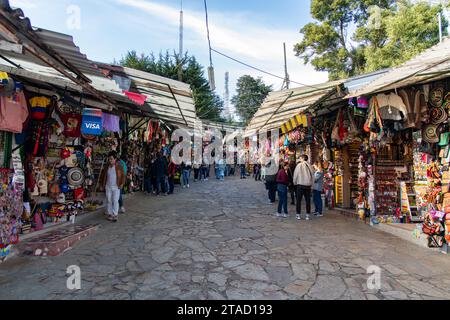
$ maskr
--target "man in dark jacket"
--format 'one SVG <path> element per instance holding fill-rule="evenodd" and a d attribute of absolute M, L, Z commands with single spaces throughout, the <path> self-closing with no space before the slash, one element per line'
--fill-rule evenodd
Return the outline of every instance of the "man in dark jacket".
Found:
<path fill-rule="evenodd" d="M 158 151 L 156 162 L 155 160 L 154 167 L 156 179 L 157 190 L 157 194 L 158 196 L 161 192 L 167 195 L 168 191 L 167 192 L 166 187 L 165 178 L 167 177 L 168 173 L 168 166 L 167 159 L 159 152 Z"/>
<path fill-rule="evenodd" d="M 277 173 L 273 174 L 270 174 L 265 176 L 266 188 L 268 190 L 269 202 L 270 204 L 274 204 L 276 201 L 277 184 L 276 180 L 277 176 Z"/>

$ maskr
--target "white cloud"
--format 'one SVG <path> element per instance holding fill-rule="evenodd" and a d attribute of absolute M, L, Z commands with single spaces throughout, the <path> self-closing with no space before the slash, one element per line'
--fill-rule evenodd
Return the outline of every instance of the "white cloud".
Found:
<path fill-rule="evenodd" d="M 301 60 L 295 57 L 292 48 L 300 39 L 300 35 L 297 30 L 279 29 L 270 28 L 270 25 L 257 25 L 251 22 L 251 16 L 244 13 L 222 13 L 210 11 L 209 16 L 212 47 L 224 53 L 274 74 L 283 76 L 283 42 L 286 42 L 288 53 L 288 66 L 291 79 L 302 83 L 310 84 L 327 81 L 327 74 L 315 72 L 311 66 L 304 66 Z M 178 27 L 179 21 L 179 9 L 174 7 L 146 0 L 115 0 L 120 4 L 142 10 L 151 15 L 153 19 L 161 20 L 174 28 Z M 186 44 L 194 45 L 196 49 L 204 49 L 207 42 L 205 16 L 204 12 L 185 10 L 184 15 L 184 24 L 186 31 Z M 243 74 L 249 74 L 253 76 L 261 76 L 267 83 L 276 84 L 275 90 L 279 90 L 281 80 L 258 72 L 228 60 L 226 68 L 221 64 L 219 68 L 224 70 L 216 70 L 216 77 L 229 70 L 231 78 L 231 83 Z M 218 76 L 217 82 L 219 92 L 223 91 L 222 83 Z M 219 60 L 218 56 L 214 54 L 214 61 Z M 214 64 L 218 69 L 218 63 Z"/>
<path fill-rule="evenodd" d="M 10 3 L 11 7 L 17 8 L 30 9 L 36 8 L 37 6 L 36 2 L 32 0 L 10 0 Z"/>

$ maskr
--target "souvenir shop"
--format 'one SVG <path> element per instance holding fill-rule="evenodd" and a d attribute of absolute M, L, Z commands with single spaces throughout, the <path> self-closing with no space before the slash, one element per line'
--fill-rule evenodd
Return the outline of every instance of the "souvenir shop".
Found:
<path fill-rule="evenodd" d="M 133 155 L 133 150 L 142 150 L 121 137 L 126 127 L 126 115 L 120 113 L 114 114 L 83 105 L 83 97 L 75 98 L 67 91 L 27 90 L 27 86 L 5 73 L 1 73 L 0 95 L 1 101 L 0 108 L 0 144 L 2 167 L 0 171 L 2 181 L 0 223 L 0 247 L 3 256 L 9 254 L 10 246 L 18 242 L 19 235 L 41 230 L 47 226 L 62 222 L 70 221 L 75 222 L 75 217 L 84 211 L 97 209 L 103 205 L 102 197 L 97 198 L 99 176 L 106 163 L 107 154 L 113 150 Z"/>
<path fill-rule="evenodd" d="M 144 181 L 146 170 L 149 166 L 150 162 L 156 157 L 157 152 L 161 152 L 165 156 L 171 155 L 171 141 L 170 134 L 173 129 L 158 120 L 139 117 L 130 117 L 129 121 L 130 127 L 124 139 L 122 146 L 122 153 L 127 165 L 127 179 L 124 191 L 125 194 L 146 190 Z"/>
<path fill-rule="evenodd" d="M 331 129 L 326 124 L 317 131 L 327 132 L 332 140 L 330 153 L 327 149 L 328 145 L 324 136 L 322 154 L 324 161 L 332 171 L 327 173 L 325 186 L 329 184 L 330 177 L 334 175 L 334 202 L 337 207 L 356 209 L 360 218 L 374 217 L 375 223 L 420 223 L 432 216 L 441 218 L 450 212 L 450 174 L 449 170 L 450 156 L 450 137 L 449 116 L 450 108 L 449 81 L 445 81 L 425 85 L 413 86 L 392 92 L 377 94 L 370 97 L 352 98 L 331 117 L 333 125 Z M 331 157 L 331 162 L 326 161 Z"/>

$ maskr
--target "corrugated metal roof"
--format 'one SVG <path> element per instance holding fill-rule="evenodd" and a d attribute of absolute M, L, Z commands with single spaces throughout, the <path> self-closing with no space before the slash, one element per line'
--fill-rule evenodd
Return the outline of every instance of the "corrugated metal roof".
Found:
<path fill-rule="evenodd" d="M 117 75 L 131 79 L 131 91 L 139 93 L 147 96 L 147 101 L 143 108 L 157 118 L 180 127 L 193 128 L 196 120 L 196 110 L 190 86 L 182 82 L 170 79 L 149 73 L 129 68 L 98 63 L 100 68 L 108 70 L 111 75 Z"/>
<path fill-rule="evenodd" d="M 380 92 L 403 88 L 412 85 L 434 81 L 445 78 L 450 76 L 450 37 L 445 37 L 443 42 L 425 51 L 421 54 L 378 78 L 363 88 L 350 92 L 350 96 L 367 95 Z"/>
<path fill-rule="evenodd" d="M 93 62 L 89 60 L 85 54 L 81 53 L 80 49 L 74 42 L 72 36 L 44 29 L 39 28 L 34 31 L 42 40 L 45 44 L 51 47 L 59 54 L 79 70 L 85 74 L 90 75 L 95 75 L 101 77 L 105 77 Z"/>
<path fill-rule="evenodd" d="M 81 85 L 75 83 L 54 69 L 45 65 L 39 64 L 34 61 L 30 61 L 28 56 L 17 57 L 17 55 L 10 54 L 5 56 L 10 60 L 10 63 L 0 58 L 0 70 L 8 73 L 17 76 L 34 81 L 51 84 L 53 86 L 63 89 L 67 88 L 80 93 L 84 91 Z M 122 91 L 118 85 L 114 81 L 107 78 L 93 75 L 88 75 L 92 82 L 91 85 L 97 90 L 107 95 L 113 99 L 124 104 L 128 104 L 136 109 L 138 108 Z M 110 109 L 105 103 L 103 109 Z"/>
<path fill-rule="evenodd" d="M 291 118 L 307 109 L 332 93 L 341 85 L 344 83 L 344 79 L 339 81 L 329 82 L 308 87 L 304 87 L 276 92 L 270 93 L 247 127 L 245 132 L 245 136 L 250 136 L 255 134 L 259 131 L 269 131 L 273 129 L 278 129 Z"/>

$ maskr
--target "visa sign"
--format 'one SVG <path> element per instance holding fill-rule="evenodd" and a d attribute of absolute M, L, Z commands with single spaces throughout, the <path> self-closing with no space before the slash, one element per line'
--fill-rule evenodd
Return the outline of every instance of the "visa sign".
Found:
<path fill-rule="evenodd" d="M 102 131 L 102 120 L 101 118 L 89 117 L 83 117 L 82 129 L 82 133 L 88 135 L 101 135 Z"/>

